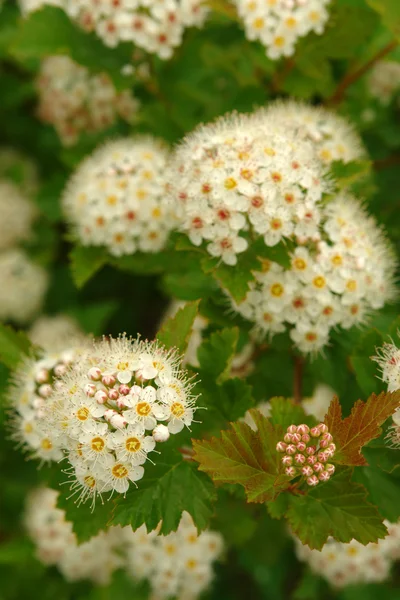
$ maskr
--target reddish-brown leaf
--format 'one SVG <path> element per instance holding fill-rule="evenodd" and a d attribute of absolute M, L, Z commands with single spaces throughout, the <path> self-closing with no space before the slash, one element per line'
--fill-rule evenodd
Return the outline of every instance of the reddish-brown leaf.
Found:
<path fill-rule="evenodd" d="M 337 449 L 333 460 L 335 463 L 354 466 L 366 466 L 367 462 L 361 453 L 361 449 L 371 440 L 380 436 L 381 426 L 394 412 L 400 405 L 400 390 L 392 393 L 382 393 L 378 395 L 372 394 L 366 402 L 359 400 L 354 404 L 350 415 L 342 420 L 342 410 L 338 398 L 334 397 L 330 405 L 325 420 Z"/>
<path fill-rule="evenodd" d="M 290 484 L 289 478 L 284 475 L 279 453 L 275 449 L 277 441 L 282 438 L 282 427 L 274 427 L 258 410 L 250 410 L 259 431 L 254 431 L 244 422 L 231 423 L 232 429 L 227 431 L 221 431 L 221 438 L 214 437 L 210 440 L 192 440 L 195 453 L 194 457 L 200 464 L 199 469 L 205 472 L 217 483 L 241 484 L 244 488 L 249 502 L 264 502 L 276 498 L 279 493 L 287 488 Z"/>

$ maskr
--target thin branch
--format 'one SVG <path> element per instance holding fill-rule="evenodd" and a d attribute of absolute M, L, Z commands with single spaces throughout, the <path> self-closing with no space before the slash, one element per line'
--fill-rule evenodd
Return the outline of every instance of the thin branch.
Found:
<path fill-rule="evenodd" d="M 273 93 L 277 93 L 281 90 L 284 83 L 287 77 L 291 72 L 295 66 L 295 62 L 293 58 L 287 58 L 281 70 L 275 72 L 271 82 L 271 89 Z"/>
<path fill-rule="evenodd" d="M 348 87 L 354 83 L 370 70 L 373 65 L 397 47 L 398 43 L 395 39 L 383 48 L 366 63 L 357 69 L 353 71 L 348 72 L 339 84 L 333 95 L 327 100 L 326 104 L 333 106 L 340 104 L 344 98 Z"/>
<path fill-rule="evenodd" d="M 303 364 L 303 359 L 299 356 L 294 356 L 294 369 L 293 392 L 293 398 L 295 403 L 300 405 L 302 398 L 302 386 Z"/>
<path fill-rule="evenodd" d="M 375 170 L 380 170 L 394 166 L 400 165 L 400 154 L 394 154 L 382 159 L 378 159 L 374 161 L 373 165 Z"/>

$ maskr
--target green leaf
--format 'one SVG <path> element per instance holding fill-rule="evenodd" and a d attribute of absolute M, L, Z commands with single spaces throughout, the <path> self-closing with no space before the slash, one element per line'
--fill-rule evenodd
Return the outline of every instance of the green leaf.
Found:
<path fill-rule="evenodd" d="M 398 449 L 390 448 L 388 445 L 389 442 L 385 440 L 386 434 L 385 432 L 385 437 L 378 440 L 374 440 L 367 446 L 363 448 L 363 453 L 366 458 L 369 465 L 379 468 L 388 473 L 392 473 L 396 470 L 400 468 L 399 455 Z"/>
<path fill-rule="evenodd" d="M 41 211 L 50 221 L 55 223 L 62 220 L 62 214 L 60 202 L 61 194 L 65 186 L 66 178 L 64 174 L 60 173 L 54 173 L 41 187 L 36 199 L 36 201 Z"/>
<path fill-rule="evenodd" d="M 69 486 L 63 486 L 63 490 L 60 493 L 57 499 L 57 507 L 65 511 L 66 520 L 71 522 L 79 543 L 82 543 L 97 535 L 101 531 L 106 531 L 111 522 L 114 506 L 114 502 L 107 499 L 107 493 L 102 501 L 98 497 L 93 511 L 90 498 L 87 502 L 78 505 L 74 497 L 70 497 L 70 492 L 64 488 Z"/>
<path fill-rule="evenodd" d="M 330 170 L 336 186 L 338 190 L 343 190 L 350 187 L 356 183 L 363 179 L 371 173 L 372 163 L 370 160 L 364 159 L 345 163 L 342 161 L 334 161 L 330 166 Z"/>
<path fill-rule="evenodd" d="M 108 262 L 109 256 L 106 251 L 106 250 L 100 247 L 88 246 L 81 246 L 75 245 L 70 252 L 70 263 L 72 276 L 75 283 L 78 288 L 82 288 L 95 274 L 98 271 Z"/>
<path fill-rule="evenodd" d="M 281 436 L 281 431 L 277 431 L 267 419 L 257 410 L 250 411 L 258 430 L 256 433 L 244 422 L 231 423 L 231 430 L 221 432 L 221 437 L 208 440 L 192 440 L 195 453 L 194 457 L 200 464 L 200 470 L 209 474 L 216 483 L 241 484 L 245 489 L 248 502 L 264 502 L 275 498 L 290 485 L 290 481 L 283 473 L 279 454 L 276 450 L 276 444 Z"/>
<path fill-rule="evenodd" d="M 382 385 L 378 378 L 378 374 L 376 364 L 371 360 L 371 356 L 376 353 L 376 348 L 381 347 L 384 340 L 382 335 L 374 328 L 361 337 L 350 358 L 351 365 L 354 370 L 358 384 L 363 393 L 368 396 L 372 393 L 378 393 L 382 390 Z"/>
<path fill-rule="evenodd" d="M 75 317 L 80 323 L 83 329 L 87 332 L 96 336 L 104 334 L 104 327 L 106 323 L 117 309 L 119 303 L 115 300 L 106 300 L 79 306 L 70 310 L 69 313 Z"/>
<path fill-rule="evenodd" d="M 221 383 L 228 378 L 231 370 L 232 362 L 236 352 L 239 335 L 239 329 L 236 327 L 221 330 L 211 334 L 200 346 L 197 353 L 201 369 L 205 373 L 215 381 Z"/>
<path fill-rule="evenodd" d="M 259 270 L 260 264 L 256 256 L 252 252 L 248 252 L 241 253 L 238 257 L 237 265 L 233 266 L 227 265 L 223 263 L 219 259 L 206 256 L 201 260 L 201 266 L 206 274 L 211 273 L 218 283 L 231 294 L 235 301 L 239 302 L 244 300 L 249 289 L 249 282 L 254 279 L 253 271 Z"/>
<path fill-rule="evenodd" d="M 367 0 L 367 4 L 378 13 L 381 17 L 383 24 L 395 35 L 396 39 L 400 40 L 400 5 L 398 0 Z"/>
<path fill-rule="evenodd" d="M 274 425 L 280 425 L 285 430 L 292 424 L 298 425 L 304 423 L 313 426 L 316 424 L 316 419 L 310 415 L 306 415 L 303 407 L 299 404 L 295 404 L 293 400 L 277 397 L 271 399 L 271 413 L 270 417 L 271 421 Z"/>
<path fill-rule="evenodd" d="M 362 485 L 352 482 L 352 469 L 346 468 L 334 474 L 329 481 L 310 490 L 305 495 L 290 495 L 290 505 L 286 515 L 293 532 L 297 535 L 302 542 L 311 548 L 320 550 L 331 535 L 337 541 L 347 543 L 354 539 L 365 545 L 383 538 L 387 535 L 387 531 L 375 506 L 366 501 L 367 492 Z"/>
<path fill-rule="evenodd" d="M 114 525 L 131 526 L 135 530 L 144 523 L 149 531 L 154 530 L 162 520 L 160 534 L 165 535 L 176 530 L 179 524 L 183 511 L 187 511 L 191 515 L 196 526 L 201 531 L 208 526 L 213 510 L 213 504 L 216 499 L 216 492 L 208 478 L 198 471 L 193 463 L 180 460 L 178 456 L 174 456 L 163 452 L 154 466 L 147 466 L 144 478 L 138 483 L 138 489 L 129 491 L 125 498 L 121 497 L 117 499 L 112 523 Z"/>
<path fill-rule="evenodd" d="M 369 500 L 379 507 L 380 514 L 391 522 L 395 524 L 400 517 L 400 504 L 399 500 L 400 494 L 400 479 L 389 475 L 378 469 L 369 466 L 355 469 L 353 480 L 363 485 L 369 493 Z"/>
<path fill-rule="evenodd" d="M 193 324 L 198 313 L 199 300 L 185 304 L 185 306 L 178 310 L 175 316 L 166 321 L 157 335 L 157 339 L 168 348 L 177 348 L 182 355 L 186 352 L 187 346 L 192 332 Z"/>
<path fill-rule="evenodd" d="M 5 365 L 11 369 L 15 369 L 24 357 L 29 355 L 32 349 L 32 345 L 29 339 L 23 331 L 16 331 L 11 327 L 0 323 L 0 361 Z"/>
<path fill-rule="evenodd" d="M 270 516 L 275 519 L 281 519 L 286 513 L 289 507 L 289 493 L 283 492 L 274 500 L 266 502 L 267 509 Z"/>

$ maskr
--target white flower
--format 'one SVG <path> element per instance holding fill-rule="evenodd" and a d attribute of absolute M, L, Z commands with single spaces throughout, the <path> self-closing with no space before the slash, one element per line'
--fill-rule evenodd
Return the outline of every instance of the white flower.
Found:
<path fill-rule="evenodd" d="M 369 72 L 367 79 L 368 92 L 381 104 L 385 106 L 389 104 L 394 96 L 397 94 L 400 88 L 400 65 L 398 62 L 390 60 L 386 60 L 375 63 Z"/>
<path fill-rule="evenodd" d="M 22 250 L 14 248 L 0 253 L 0 279 L 2 283 L 0 291 L 0 320 L 6 321 L 11 320 L 17 323 L 25 323 L 31 320 L 34 315 L 40 310 L 48 285 L 48 274 L 42 267 L 30 261 L 27 255 Z"/>
<path fill-rule="evenodd" d="M 103 73 L 93 75 L 84 67 L 76 63 L 67 56 L 50 56 L 43 60 L 36 84 L 39 97 L 38 115 L 41 120 L 54 126 L 64 146 L 70 146 L 77 143 L 81 134 L 100 131 L 109 127 L 120 117 L 131 123 L 137 111 L 139 103 L 128 90 L 118 92 L 107 74 Z"/>
<path fill-rule="evenodd" d="M 110 435 L 110 440 L 109 444 L 111 448 L 115 450 L 116 456 L 119 461 L 135 465 L 142 465 L 147 459 L 147 454 L 153 450 L 154 450 L 156 443 L 152 436 L 143 436 L 135 426 L 129 426 L 124 429 L 116 431 Z"/>
<path fill-rule="evenodd" d="M 114 255 L 132 254 L 137 251 L 148 252 L 158 252 L 165 246 L 170 231 L 176 224 L 176 218 L 166 198 L 166 176 L 168 152 L 161 141 L 148 137 L 130 138 L 109 142 L 99 148 L 80 165 L 68 184 L 63 196 L 63 205 L 68 220 L 74 233 L 84 246 L 104 246 Z"/>
<path fill-rule="evenodd" d="M 100 493 L 111 488 L 117 492 L 125 494 L 129 488 L 129 482 L 136 482 L 142 478 L 144 474 L 144 468 L 141 466 L 133 465 L 115 458 L 109 453 L 104 465 L 99 465 L 94 468 L 99 473 L 100 477 L 105 481 L 104 488 L 100 488 Z"/>
<path fill-rule="evenodd" d="M 29 331 L 29 336 L 33 344 L 39 346 L 47 352 L 55 353 L 60 352 L 70 345 L 70 340 L 78 340 L 83 337 L 83 333 L 76 320 L 68 315 L 59 314 L 52 316 L 41 316 L 34 322 Z"/>

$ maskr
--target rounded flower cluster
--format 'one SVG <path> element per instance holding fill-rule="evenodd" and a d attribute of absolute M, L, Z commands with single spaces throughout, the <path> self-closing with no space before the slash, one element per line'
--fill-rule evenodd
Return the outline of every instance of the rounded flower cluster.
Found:
<path fill-rule="evenodd" d="M 39 178 L 36 166 L 32 160 L 13 148 L 7 147 L 0 147 L 0 180 L 5 179 L 17 185 L 27 197 L 32 197 L 37 193 L 39 185 Z"/>
<path fill-rule="evenodd" d="M 240 17 L 243 21 L 247 39 L 260 41 L 266 48 L 266 54 L 270 59 L 275 60 L 285 56 L 291 56 L 295 50 L 297 40 L 312 31 L 318 34 L 322 34 L 329 17 L 327 7 L 332 0 L 234 0 Z"/>
<path fill-rule="evenodd" d="M 0 223 L 0 251 L 10 247 L 24 240 L 28 239 L 31 233 L 32 224 L 36 214 L 35 206 L 24 194 L 22 190 L 15 184 L 8 181 L 0 179 L 0 212 L 1 216 Z"/>
<path fill-rule="evenodd" d="M 45 354 L 39 359 L 29 358 L 21 364 L 14 374 L 13 381 L 8 394 L 14 439 L 28 452 L 35 458 L 45 461 L 59 461 L 64 457 L 59 437 L 48 427 L 46 411 L 51 404 L 52 393 L 61 387 L 60 378 L 75 366 L 76 361 L 81 359 L 86 349 L 84 344 L 80 346 L 72 346 L 68 349 L 62 351 Z M 86 342 L 86 347 L 90 345 Z"/>
<path fill-rule="evenodd" d="M 354 540 L 349 543 L 340 543 L 330 537 L 321 551 L 310 549 L 294 536 L 297 559 L 308 564 L 314 573 L 325 578 L 333 586 L 339 588 L 354 584 L 365 584 L 385 581 L 389 576 L 393 561 L 400 559 L 400 524 L 394 524 L 384 521 L 390 534 L 376 543 L 370 543 L 365 546 Z"/>
<path fill-rule="evenodd" d="M 166 175 L 168 152 L 162 143 L 156 139 L 148 137 L 129 139 L 122 139 L 110 142 L 99 148 L 80 165 L 68 184 L 63 197 L 63 206 L 68 220 L 79 241 L 85 246 L 105 246 L 114 255 L 132 254 L 136 251 L 149 252 L 157 252 L 165 246 L 168 236 L 176 221 L 166 198 Z"/>
<path fill-rule="evenodd" d="M 168 0 L 164 1 L 144 0 L 119 0 L 112 2 L 94 3 L 88 0 L 20 0 L 21 9 L 25 14 L 34 10 L 45 4 L 52 4 L 60 7 L 82 27 L 88 31 L 95 31 L 107 46 L 114 47 L 123 42 L 132 42 L 135 46 L 148 52 L 156 54 L 162 59 L 170 59 L 174 49 L 181 44 L 185 29 L 189 27 L 201 27 L 205 22 L 208 12 L 202 0 Z"/>
<path fill-rule="evenodd" d="M 366 152 L 363 146 L 362 141 L 355 129 L 346 118 L 324 108 L 290 100 L 288 101 L 279 101 L 259 110 L 254 113 L 254 118 L 257 124 L 266 131 L 285 131 L 289 129 L 295 129 L 303 138 L 312 142 L 319 159 L 324 163 L 329 164 L 340 159 L 345 163 L 362 158 Z"/>
<path fill-rule="evenodd" d="M 29 337 L 32 343 L 40 347 L 48 353 L 62 352 L 68 345 L 69 339 L 78 340 L 84 336 L 83 332 L 74 318 L 64 314 L 60 314 L 52 316 L 40 316 L 33 324 L 29 331 Z"/>
<path fill-rule="evenodd" d="M 202 126 L 186 138 L 178 148 L 172 160 L 169 190 L 175 204 L 180 207 L 181 227 L 197 247 L 205 241 L 209 253 L 229 265 L 236 265 L 237 255 L 247 249 L 250 234 L 262 236 L 267 246 L 274 246 L 283 239 L 293 236 L 306 240 L 315 237 L 320 219 L 320 211 L 318 204 L 325 192 L 329 191 L 329 184 L 324 177 L 325 170 L 321 162 L 317 159 L 312 144 L 301 137 L 296 131 L 291 129 L 281 134 L 273 133 L 268 134 L 257 126 L 257 120 L 252 116 L 232 114 L 220 119 L 214 124 Z"/>
<path fill-rule="evenodd" d="M 71 465 L 69 473 L 73 481 L 70 489 L 79 494 L 79 502 L 91 498 L 94 504 L 97 495 L 106 492 L 126 493 L 130 485 L 143 477 L 145 460 L 151 460 L 148 455 L 154 451 L 157 442 L 163 442 L 192 423 L 195 411 L 195 398 L 191 393 L 193 385 L 182 370 L 177 355 L 154 342 L 143 342 L 122 336 L 117 339 L 110 338 L 94 343 L 93 348 L 88 354 L 80 357 L 79 363 L 62 377 L 60 385 L 54 393 L 46 414 L 46 420 L 49 430 L 63 449 Z"/>
<path fill-rule="evenodd" d="M 255 281 L 250 283 L 250 290 L 242 303 L 231 302 L 234 309 L 254 323 L 260 335 L 270 335 L 285 331 L 287 326 L 293 326 L 289 333 L 296 346 L 304 353 L 319 351 L 328 341 L 330 328 L 339 325 L 345 329 L 363 323 L 370 309 L 378 309 L 395 297 L 394 278 L 396 260 L 385 236 L 373 217 L 369 216 L 361 204 L 349 195 L 339 195 L 318 212 L 318 226 L 315 226 L 314 241 L 297 238 L 297 245 L 290 255 L 291 264 L 288 270 L 276 263 L 263 260 L 263 270 L 255 274 Z"/>
<path fill-rule="evenodd" d="M 18 249 L 11 249 L 0 253 L 0 280 L 2 284 L 0 288 L 0 320 L 6 321 L 10 320 L 20 323 L 27 323 L 38 312 L 42 304 L 48 285 L 48 274 L 42 267 L 32 262 L 22 250 Z"/>
<path fill-rule="evenodd" d="M 84 67 L 78 64 L 66 56 L 51 56 L 43 60 L 36 84 L 39 97 L 38 115 L 41 120 L 54 126 L 64 146 L 70 146 L 78 142 L 80 135 L 100 131 L 109 127 L 116 121 L 118 116 L 128 121 L 132 120 L 138 108 L 138 103 L 134 98 L 130 90 L 117 91 L 108 75 L 104 73 L 93 75 Z"/>
<path fill-rule="evenodd" d="M 58 493 L 52 489 L 40 488 L 33 491 L 28 498 L 25 519 L 25 524 L 29 534 L 36 547 L 37 558 L 46 565 L 57 565 L 64 577 L 69 582 L 86 579 L 98 585 L 109 585 L 113 571 L 124 565 L 118 551 L 119 539 L 112 535 L 112 528 L 108 533 L 102 532 L 79 546 L 72 530 L 72 524 L 65 519 L 65 513 L 56 507 Z"/>
<path fill-rule="evenodd" d="M 373 66 L 368 75 L 367 84 L 369 92 L 382 105 L 387 106 L 395 95 L 400 89 L 400 64 L 399 62 L 387 60 L 388 61 L 379 61 Z"/>
<path fill-rule="evenodd" d="M 381 379 L 388 384 L 388 391 L 392 392 L 400 390 L 400 349 L 393 342 L 389 343 L 384 343 L 382 347 L 378 349 L 378 354 L 371 359 L 377 362 L 381 370 Z M 389 429 L 389 432 L 387 437 L 391 445 L 396 448 L 400 448 L 400 408 L 398 408 L 392 416 L 393 424 Z"/>
<path fill-rule="evenodd" d="M 144 526 L 130 535 L 130 547 L 127 553 L 127 563 L 128 571 L 135 580 L 146 578 L 150 581 L 153 600 L 172 598 L 179 600 L 189 599 L 193 600 L 200 596 L 210 584 L 213 578 L 213 562 L 219 558 L 223 549 L 223 540 L 220 533 L 209 531 L 198 534 L 192 519 L 188 513 L 184 512 L 177 531 L 165 536 L 159 536 L 155 533 L 148 534 Z"/>
<path fill-rule="evenodd" d="M 328 481 L 335 471 L 335 466 L 327 461 L 334 456 L 336 448 L 331 434 L 329 433 L 328 428 L 323 422 L 314 427 L 310 428 L 305 424 L 297 425 L 291 425 L 287 428 L 287 432 L 284 437 L 284 441 L 277 442 L 276 451 L 283 453 L 282 462 L 285 467 L 285 474 L 292 478 L 302 475 L 309 486 L 316 486 L 320 482 Z"/>

